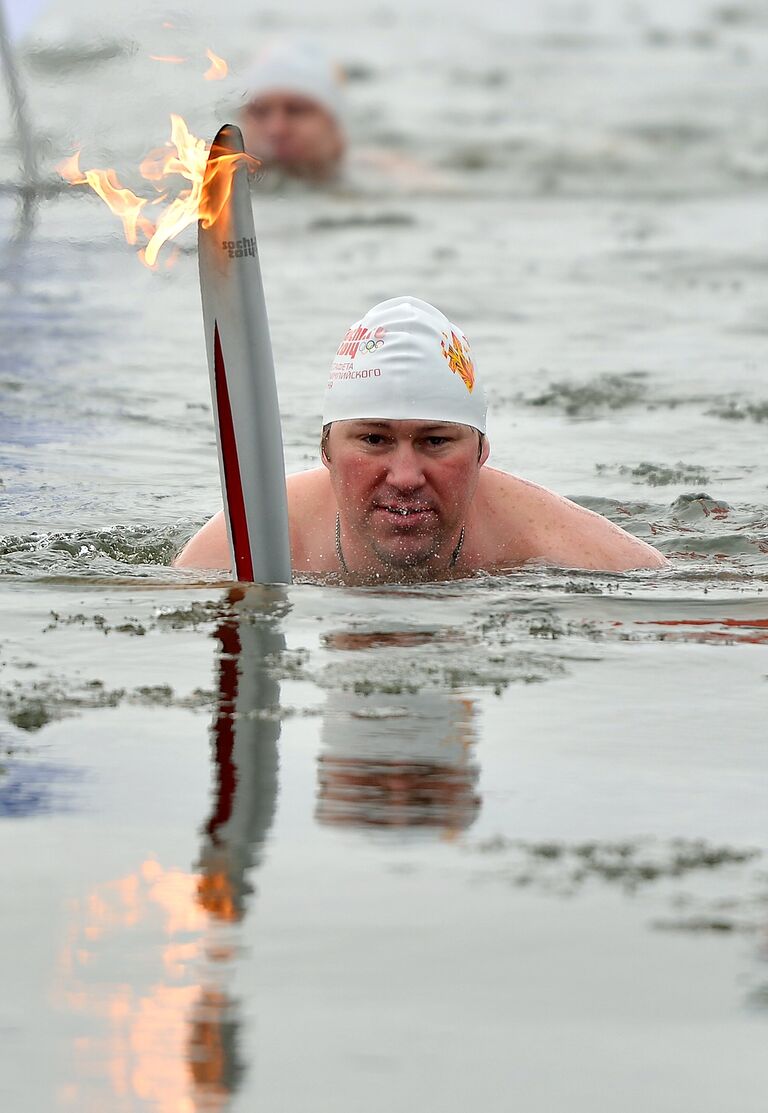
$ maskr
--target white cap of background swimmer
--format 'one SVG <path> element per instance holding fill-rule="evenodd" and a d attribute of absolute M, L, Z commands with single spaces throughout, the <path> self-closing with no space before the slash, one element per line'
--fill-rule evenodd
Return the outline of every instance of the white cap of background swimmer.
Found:
<path fill-rule="evenodd" d="M 337 123 L 341 123 L 344 113 L 343 73 L 318 46 L 309 41 L 289 39 L 279 39 L 274 41 L 261 52 L 252 67 L 244 76 L 245 87 L 244 102 L 249 102 L 267 93 L 278 91 L 298 93 L 320 104 L 333 116 Z"/>
<path fill-rule="evenodd" d="M 342 339 L 332 363 L 323 405 L 323 424 L 350 419 L 417 420 L 466 424 L 485 434 L 487 404 L 482 386 L 478 381 L 468 341 L 464 334 L 433 306 L 416 298 L 405 296 L 381 302 L 350 328 Z"/>

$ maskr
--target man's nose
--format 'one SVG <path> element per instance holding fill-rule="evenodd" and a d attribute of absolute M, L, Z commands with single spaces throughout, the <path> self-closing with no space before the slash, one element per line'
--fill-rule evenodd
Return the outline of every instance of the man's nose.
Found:
<path fill-rule="evenodd" d="M 391 486 L 402 490 L 412 490 L 421 487 L 425 481 L 421 460 L 413 445 L 409 441 L 396 446 L 390 456 L 388 462 L 389 466 L 387 480 Z"/>

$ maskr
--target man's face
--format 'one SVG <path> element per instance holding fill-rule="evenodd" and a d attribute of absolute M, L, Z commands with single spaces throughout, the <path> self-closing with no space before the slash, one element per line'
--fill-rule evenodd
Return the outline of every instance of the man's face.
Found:
<path fill-rule="evenodd" d="M 321 179 L 332 175 L 343 152 L 344 142 L 340 128 L 329 112 L 310 98 L 288 91 L 274 91 L 259 96 L 244 107 L 241 114 L 241 122 L 246 150 L 269 165 L 275 165 L 296 176 Z"/>
<path fill-rule="evenodd" d="M 345 557 L 350 568 L 366 572 L 399 571 L 407 578 L 421 578 L 443 573 L 448 567 L 477 484 L 479 470 L 489 452 L 484 438 L 479 452 L 479 432 L 465 425 L 417 421 L 351 420 L 332 423 L 326 446 L 325 458 L 340 514 Z"/>

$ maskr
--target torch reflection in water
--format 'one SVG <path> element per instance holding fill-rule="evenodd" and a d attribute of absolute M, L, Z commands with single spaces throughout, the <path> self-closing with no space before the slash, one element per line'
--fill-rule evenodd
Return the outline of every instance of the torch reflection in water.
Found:
<path fill-rule="evenodd" d="M 78 1014 L 80 1033 L 74 1042 L 73 1079 L 59 1094 L 61 1104 L 85 1113 L 108 1108 L 113 1113 L 145 1108 L 162 1113 L 189 1113 L 225 1110 L 245 1071 L 237 1046 L 239 1018 L 227 985 L 236 951 L 233 927 L 244 917 L 251 888 L 247 874 L 258 866 L 276 808 L 279 724 L 279 685 L 269 672 L 269 657 L 283 649 L 284 639 L 278 628 L 285 606 L 282 590 L 257 588 L 230 590 L 215 638 L 219 641 L 219 700 L 213 725 L 214 787 L 212 813 L 204 828 L 198 873 L 167 869 L 149 859 L 132 875 L 100 885 L 73 907 L 70 933 L 61 958 L 60 996 L 66 1008 Z M 133 959 L 141 973 L 125 984 L 114 984 L 115 970 L 124 976 Z"/>
<path fill-rule="evenodd" d="M 329 696 L 323 718 L 323 749 L 319 760 L 317 814 L 319 823 L 374 828 L 433 828 L 448 838 L 472 825 L 479 812 L 481 801 L 476 789 L 479 771 L 472 754 L 475 738 L 473 701 L 438 691 L 360 694 L 338 690 Z M 347 651 L 416 646 L 434 635 L 411 632 L 357 632 L 329 634 L 325 639 L 330 648 Z"/>

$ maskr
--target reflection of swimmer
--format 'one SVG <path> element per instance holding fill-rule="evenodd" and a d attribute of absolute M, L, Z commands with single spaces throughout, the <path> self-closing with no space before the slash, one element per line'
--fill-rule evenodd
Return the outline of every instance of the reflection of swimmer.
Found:
<path fill-rule="evenodd" d="M 413 297 L 393 298 L 374 307 L 342 337 L 327 380 L 321 446 L 322 467 L 288 477 L 287 486 L 292 564 L 298 574 L 338 573 L 368 582 L 433 581 L 484 571 L 505 571 L 532 561 L 567 567 L 613 571 L 662 567 L 667 563 L 658 551 L 602 517 L 536 484 L 485 466 L 490 451 L 486 434 L 486 399 L 466 336 L 434 307 Z M 220 512 L 188 544 L 176 561 L 181 567 L 224 568 L 231 566 L 225 522 Z"/>
<path fill-rule="evenodd" d="M 324 712 L 322 737 L 323 749 L 319 759 L 317 817 L 321 823 L 369 827 L 436 827 L 451 833 L 470 827 L 479 812 L 480 802 L 476 787 L 479 771 L 473 759 L 474 730 L 472 701 L 437 692 L 362 695 L 347 691 L 331 693 Z M 411 632 L 356 632 L 330 634 L 326 643 L 336 649 L 353 651 L 383 644 L 402 647 L 417 644 L 431 635 Z"/>
<path fill-rule="evenodd" d="M 479 770 L 472 760 L 471 747 L 474 740 L 471 702 L 436 693 L 362 697 L 338 692 L 329 699 L 324 716 L 323 740 L 324 750 L 319 759 L 317 817 L 321 823 L 369 827 L 436 827 L 452 833 L 470 827 L 479 813 L 480 799 L 475 790 Z"/>
<path fill-rule="evenodd" d="M 246 101 L 240 111 L 239 122 L 247 151 L 261 160 L 266 168 L 276 168 L 292 176 L 316 182 L 327 181 L 337 177 L 346 146 L 346 139 L 343 124 L 343 95 L 341 73 L 320 50 L 309 44 L 286 39 L 274 43 L 261 54 L 246 79 Z"/>

